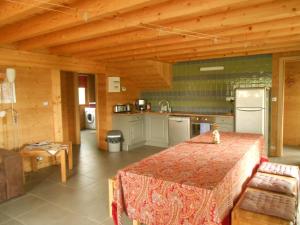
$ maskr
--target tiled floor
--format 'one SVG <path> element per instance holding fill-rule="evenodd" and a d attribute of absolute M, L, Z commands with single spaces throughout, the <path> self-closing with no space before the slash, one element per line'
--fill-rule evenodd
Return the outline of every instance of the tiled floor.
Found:
<path fill-rule="evenodd" d="M 94 131 L 84 131 L 82 134 L 82 144 L 80 149 L 74 149 L 74 162 L 75 166 L 72 174 L 65 185 L 60 183 L 60 172 L 59 167 L 51 167 L 40 170 L 27 176 L 27 185 L 26 183 L 27 194 L 21 197 L 11 200 L 0 205 L 0 225 L 98 225 L 114 225 L 111 219 L 108 215 L 108 190 L 107 179 L 116 174 L 117 170 L 131 163 L 139 160 L 149 155 L 159 152 L 162 149 L 153 147 L 145 147 L 128 152 L 114 153 L 108 153 L 97 150 L 95 135 Z M 285 148 L 285 155 L 281 158 L 271 158 L 272 161 L 290 164 L 300 165 L 300 149 Z"/>
<path fill-rule="evenodd" d="M 283 156 L 281 157 L 272 157 L 269 159 L 273 162 L 282 163 L 287 164 L 300 166 L 300 146 L 296 147 L 288 146 L 284 146 Z"/>
<path fill-rule="evenodd" d="M 75 166 L 72 174 L 65 185 L 60 183 L 60 172 L 59 167 L 51 167 L 40 170 L 27 176 L 27 181 L 26 185 L 27 193 L 23 196 L 4 203 L 0 204 L 0 225 L 68 225 L 112 225 L 113 223 L 108 213 L 108 188 L 107 179 L 116 174 L 117 170 L 131 163 L 139 160 L 149 155 L 159 152 L 161 148 L 145 147 L 128 152 L 114 153 L 108 153 L 97 150 L 95 135 L 94 131 L 84 131 L 82 134 L 82 144 L 80 149 L 74 149 L 74 162 Z"/>

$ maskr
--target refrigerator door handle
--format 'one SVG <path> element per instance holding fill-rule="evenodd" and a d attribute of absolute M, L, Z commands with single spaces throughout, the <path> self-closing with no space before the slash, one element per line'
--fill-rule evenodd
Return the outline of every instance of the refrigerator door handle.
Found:
<path fill-rule="evenodd" d="M 246 111 L 253 112 L 260 111 L 264 110 L 264 108 L 237 108 L 238 111 Z"/>

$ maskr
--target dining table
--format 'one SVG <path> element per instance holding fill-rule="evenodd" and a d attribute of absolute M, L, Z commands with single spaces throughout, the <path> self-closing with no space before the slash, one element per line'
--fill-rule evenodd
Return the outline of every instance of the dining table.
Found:
<path fill-rule="evenodd" d="M 131 219 L 147 225 L 220 225 L 229 214 L 247 182 L 259 164 L 264 148 L 264 139 L 262 135 L 258 134 L 253 134 L 229 132 L 220 132 L 221 143 L 215 145 L 212 140 L 212 133 L 208 132 L 176 145 L 128 166 L 118 171 L 116 178 L 116 189 L 114 198 L 117 205 L 118 224 L 121 225 L 125 215 Z"/>

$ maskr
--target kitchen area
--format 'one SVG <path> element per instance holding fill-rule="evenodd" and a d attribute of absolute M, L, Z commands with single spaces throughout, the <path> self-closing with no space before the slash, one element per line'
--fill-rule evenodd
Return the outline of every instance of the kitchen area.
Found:
<path fill-rule="evenodd" d="M 124 139 L 123 146 L 123 150 L 129 150 L 146 145 L 161 147 L 166 147 L 173 146 L 203 133 L 210 131 L 217 126 L 218 131 L 233 132 L 235 131 L 240 132 L 259 133 L 264 134 L 266 141 L 266 146 L 269 146 L 269 140 L 268 136 L 270 127 L 269 123 L 270 105 L 270 91 L 272 79 L 271 57 L 267 55 L 257 56 L 181 63 L 173 65 L 173 80 L 171 90 L 165 90 L 143 91 L 139 99 L 132 103 L 126 104 L 118 104 L 114 106 L 112 121 L 112 129 L 121 131 Z"/>

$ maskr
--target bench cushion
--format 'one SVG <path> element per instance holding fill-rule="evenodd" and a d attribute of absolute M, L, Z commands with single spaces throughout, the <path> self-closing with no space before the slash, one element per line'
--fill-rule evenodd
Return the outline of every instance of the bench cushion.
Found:
<path fill-rule="evenodd" d="M 263 189 L 261 190 L 271 191 L 288 195 L 295 196 L 297 195 L 297 180 L 293 178 L 286 177 L 269 174 L 264 173 L 260 173 L 258 172 L 250 181 L 248 186 L 254 188 Z"/>
<path fill-rule="evenodd" d="M 260 166 L 258 170 L 258 172 L 268 173 L 278 175 L 290 177 L 293 177 L 299 180 L 299 168 L 296 166 L 282 164 L 267 162 L 263 162 Z"/>
<path fill-rule="evenodd" d="M 251 189 L 247 189 L 242 200 L 240 204 L 240 208 L 249 211 L 261 214 L 277 217 L 285 220 L 294 222 L 296 217 L 296 198 L 288 196 L 264 191 L 259 191 Z"/>

